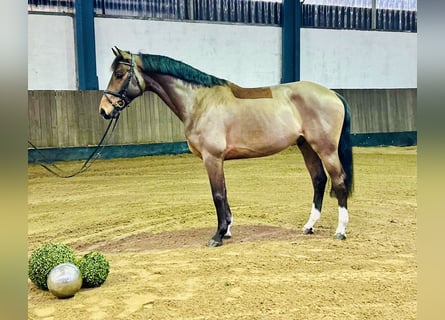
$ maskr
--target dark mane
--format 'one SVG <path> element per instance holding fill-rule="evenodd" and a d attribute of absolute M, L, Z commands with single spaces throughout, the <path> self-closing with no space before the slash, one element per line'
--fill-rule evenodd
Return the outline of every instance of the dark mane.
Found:
<path fill-rule="evenodd" d="M 223 85 L 227 84 L 227 81 L 205 73 L 193 67 L 182 62 L 165 56 L 146 54 L 139 53 L 139 56 L 143 63 L 144 70 L 148 72 L 153 72 L 160 73 L 172 76 L 194 84 L 210 87 L 218 85 Z"/>

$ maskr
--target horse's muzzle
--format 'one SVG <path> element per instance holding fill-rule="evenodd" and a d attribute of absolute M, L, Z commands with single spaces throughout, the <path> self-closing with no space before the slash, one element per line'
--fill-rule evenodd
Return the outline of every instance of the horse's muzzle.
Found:
<path fill-rule="evenodd" d="M 118 118 L 120 114 L 120 109 L 113 107 L 112 111 L 109 113 L 107 113 L 104 109 L 100 109 L 100 114 L 104 119 L 108 120 Z"/>

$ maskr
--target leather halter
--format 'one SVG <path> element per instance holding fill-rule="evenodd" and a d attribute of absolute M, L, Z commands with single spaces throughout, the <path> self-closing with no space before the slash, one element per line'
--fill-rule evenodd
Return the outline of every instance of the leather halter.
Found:
<path fill-rule="evenodd" d="M 123 64 L 130 66 L 127 78 L 122 88 L 119 92 L 115 92 L 107 90 L 104 90 L 103 94 L 111 105 L 120 112 L 122 110 L 128 106 L 134 98 L 138 96 L 130 97 L 128 95 L 128 89 L 132 79 L 134 75 L 137 85 L 140 91 L 141 95 L 143 91 L 140 84 L 138 79 L 135 75 L 134 66 L 135 68 L 135 59 L 133 54 L 131 54 L 131 63 L 124 61 L 118 63 Z M 111 95 L 119 98 L 118 102 L 112 102 L 108 95 Z"/>

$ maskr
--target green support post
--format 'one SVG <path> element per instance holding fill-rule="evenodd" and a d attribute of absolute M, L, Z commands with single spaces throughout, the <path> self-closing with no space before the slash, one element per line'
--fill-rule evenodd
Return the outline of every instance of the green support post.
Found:
<path fill-rule="evenodd" d="M 74 21 L 75 37 L 75 42 L 77 62 L 78 88 L 80 90 L 98 90 L 98 82 L 96 64 L 95 39 L 94 22 L 94 7 L 93 5 L 94 1 L 87 1 L 79 0 L 75 2 L 75 17 Z"/>
<path fill-rule="evenodd" d="M 282 9 L 282 63 L 282 77 L 281 82 L 284 83 L 298 81 L 300 80 L 300 39 L 301 17 L 301 4 L 299 0 L 283 0 Z"/>

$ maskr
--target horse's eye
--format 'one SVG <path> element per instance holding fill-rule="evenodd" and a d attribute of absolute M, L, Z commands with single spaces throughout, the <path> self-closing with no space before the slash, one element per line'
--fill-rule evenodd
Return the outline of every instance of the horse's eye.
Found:
<path fill-rule="evenodd" d="M 121 79 L 125 76 L 124 75 L 123 73 L 118 73 L 115 75 L 116 79 L 120 80 Z"/>

